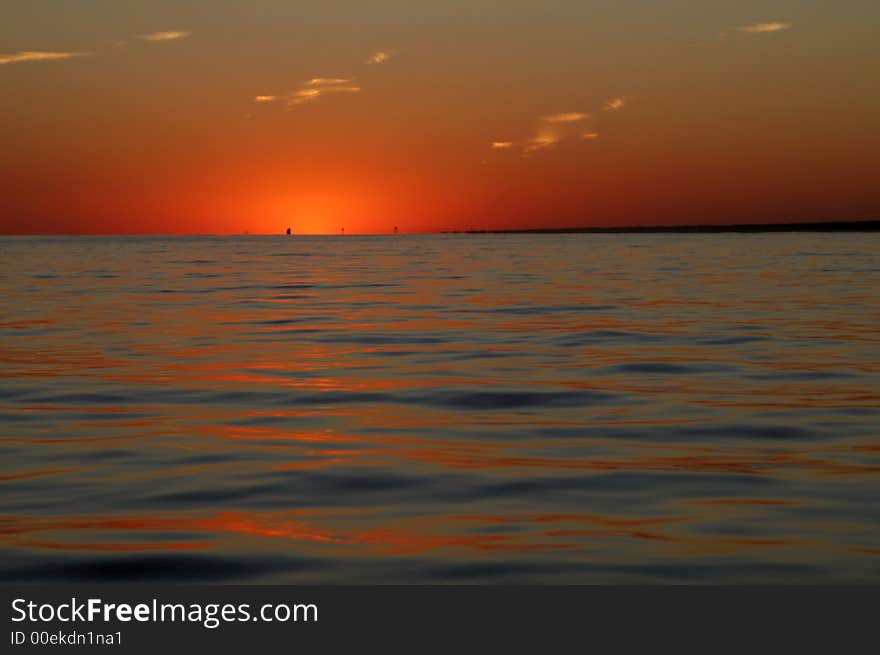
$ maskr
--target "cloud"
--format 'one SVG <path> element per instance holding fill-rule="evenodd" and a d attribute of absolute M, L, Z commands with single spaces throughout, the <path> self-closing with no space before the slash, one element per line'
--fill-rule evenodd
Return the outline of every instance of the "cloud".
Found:
<path fill-rule="evenodd" d="M 525 157 L 536 151 L 554 146 L 564 139 L 571 138 L 575 135 L 575 127 L 571 124 L 580 122 L 590 118 L 590 114 L 582 112 L 562 112 L 545 116 L 539 118 L 539 124 L 536 135 L 525 141 L 522 145 L 522 152 Z"/>
<path fill-rule="evenodd" d="M 351 79 L 331 78 L 314 78 L 308 81 L 304 87 L 289 93 L 285 96 L 285 101 L 288 108 L 314 101 L 323 96 L 328 94 L 349 93 L 356 93 L 362 91 L 361 87 L 355 84 L 350 84 Z"/>
<path fill-rule="evenodd" d="M 253 102 L 266 103 L 282 100 L 287 110 L 291 110 L 297 106 L 313 102 L 326 95 L 339 94 L 349 94 L 362 92 L 362 88 L 354 77 L 314 77 L 302 83 L 300 87 L 281 96 L 267 95 L 256 96 Z M 379 51 L 372 54 L 366 63 L 376 64 L 385 62 L 393 55 L 395 51 Z"/>
<path fill-rule="evenodd" d="M 266 104 L 278 101 L 283 101 L 285 106 L 289 110 L 297 106 L 312 102 L 326 95 L 346 93 L 357 93 L 363 89 L 351 78 L 328 78 L 316 77 L 304 82 L 299 88 L 280 96 L 268 94 L 255 96 L 253 100 L 255 103 Z"/>
<path fill-rule="evenodd" d="M 597 132 L 587 131 L 582 133 L 582 138 L 588 140 L 592 140 L 596 139 L 600 136 Z"/>
<path fill-rule="evenodd" d="M 380 64 L 386 62 L 395 54 L 394 51 L 377 51 L 370 56 L 366 61 L 367 64 Z"/>
<path fill-rule="evenodd" d="M 318 98 L 322 92 L 320 89 L 310 88 L 308 89 L 302 89 L 292 92 L 287 95 L 286 100 L 288 105 L 295 104 L 302 104 Z"/>
<path fill-rule="evenodd" d="M 162 41 L 175 40 L 185 38 L 191 35 L 191 32 L 187 31 L 161 31 L 136 37 L 146 41 Z"/>
<path fill-rule="evenodd" d="M 628 103 L 627 98 L 622 97 L 618 97 L 610 100 L 606 102 L 603 108 L 606 111 L 616 111 L 621 109 L 625 107 Z"/>
<path fill-rule="evenodd" d="M 758 23 L 743 27 L 737 28 L 737 31 L 754 34 L 757 33 L 769 33 L 787 30 L 792 28 L 792 23 L 786 22 L 767 22 L 763 23 Z"/>
<path fill-rule="evenodd" d="M 539 129 L 537 134 L 533 137 L 527 140 L 522 146 L 523 155 L 528 155 L 536 151 L 541 150 L 556 145 L 560 139 L 559 135 L 553 130 L 549 129 L 545 128 Z"/>
<path fill-rule="evenodd" d="M 564 112 L 543 117 L 544 120 L 550 123 L 561 123 L 576 122 L 590 118 L 590 115 L 582 112 Z"/>
<path fill-rule="evenodd" d="M 590 138 L 586 134 L 595 134 L 576 125 L 591 118 L 590 114 L 583 112 L 562 112 L 537 118 L 537 127 L 535 135 L 529 138 L 518 142 L 508 141 L 495 141 L 489 146 L 493 149 L 506 149 L 518 148 L 523 156 L 528 156 L 537 151 L 552 147 L 564 140 L 575 139 L 579 137 Z"/>
<path fill-rule="evenodd" d="M 347 84 L 351 82 L 352 78 L 319 78 L 313 78 L 306 83 L 307 86 L 327 86 Z"/>
<path fill-rule="evenodd" d="M 0 55 L 0 65 L 12 63 L 66 59 L 76 57 L 93 55 L 94 53 L 88 52 L 58 52 L 36 51 L 19 51 L 17 54 Z"/>

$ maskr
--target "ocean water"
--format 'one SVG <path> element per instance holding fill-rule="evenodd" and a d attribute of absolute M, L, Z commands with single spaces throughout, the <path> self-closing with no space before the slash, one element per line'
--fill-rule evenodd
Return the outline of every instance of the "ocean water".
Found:
<path fill-rule="evenodd" d="M 691 234 L 457 235 L 374 237 L 0 238 L 0 579 L 8 581 L 187 581 L 277 583 L 880 583 L 880 234 Z"/>

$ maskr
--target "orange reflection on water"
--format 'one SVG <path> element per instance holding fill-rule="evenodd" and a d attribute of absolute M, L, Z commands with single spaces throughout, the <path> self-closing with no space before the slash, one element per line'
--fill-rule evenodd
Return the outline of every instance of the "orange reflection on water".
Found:
<path fill-rule="evenodd" d="M 0 517 L 0 534 L 4 546 L 16 545 L 59 550 L 147 551 L 152 550 L 186 550 L 210 547 L 212 541 L 83 542 L 78 540 L 34 538 L 28 535 L 55 533 L 78 535 L 99 532 L 175 532 L 242 535 L 347 546 L 387 553 L 410 554 L 446 549 L 462 549 L 466 551 L 522 551 L 573 548 L 575 543 L 564 541 L 565 537 L 624 537 L 636 539 L 675 540 L 671 536 L 645 530 L 645 526 L 659 526 L 686 520 L 680 517 L 657 519 L 623 519 L 590 515 L 504 516 L 458 516 L 404 519 L 387 526 L 368 530 L 348 530 L 320 528 L 315 523 L 338 517 L 357 516 L 361 513 L 349 510 L 321 512 L 305 511 L 278 513 L 249 513 L 225 512 L 205 517 L 174 516 L 154 517 L 81 518 L 63 517 Z M 568 530 L 548 528 L 519 533 L 452 532 L 447 529 L 463 523 L 471 526 L 568 524 L 591 525 L 592 529 Z"/>
<path fill-rule="evenodd" d="M 876 244 L 862 238 L 790 235 L 784 237 L 607 235 L 495 237 L 384 239 L 215 239 L 49 240 L 10 248 L 0 283 L 3 292 L 0 407 L 3 446 L 0 542 L 15 556 L 40 559 L 39 551 L 94 553 L 189 550 L 239 557 L 309 553 L 333 561 L 342 580 L 359 557 L 410 557 L 434 564 L 475 560 L 630 565 L 668 559 L 685 571 L 702 556 L 756 563 L 803 561 L 828 570 L 842 563 L 870 572 L 878 541 L 872 500 L 880 474 L 876 407 L 880 404 L 877 382 Z M 586 566 L 571 581 L 590 581 Z"/>
<path fill-rule="evenodd" d="M 0 534 L 5 546 L 22 545 L 59 550 L 89 550 L 93 545 L 96 550 L 118 551 L 199 549 L 211 546 L 211 541 L 175 541 L 101 542 L 85 543 L 63 539 L 30 539 L 26 535 L 52 533 L 88 534 L 98 532 L 201 532 L 207 535 L 224 533 L 278 537 L 302 541 L 343 542 L 343 538 L 317 531 L 306 523 L 286 515 L 280 520 L 276 518 L 262 520 L 241 513 L 221 513 L 216 515 L 204 517 L 176 516 L 146 516 L 106 518 L 98 517 L 22 517 L 14 516 L 0 517 Z M 305 510 L 301 515 L 310 515 Z"/>
<path fill-rule="evenodd" d="M 631 518 L 581 514 L 521 515 L 460 515 L 396 520 L 386 525 L 380 520 L 375 527 L 364 530 L 355 528 L 360 512 L 349 510 L 319 512 L 308 510 L 282 513 L 260 512 L 225 512 L 210 516 L 102 517 L 0 517 L 0 541 L 1 545 L 64 551 L 124 552 L 179 551 L 224 548 L 224 535 L 233 540 L 244 537 L 295 542 L 301 547 L 314 546 L 343 548 L 333 552 L 337 556 L 375 553 L 402 556 L 442 552 L 472 554 L 494 552 L 521 553 L 552 550 L 569 551 L 612 540 L 624 543 L 654 542 L 675 552 L 705 555 L 739 551 L 743 548 L 783 547 L 803 543 L 803 539 L 737 536 L 713 537 L 670 528 L 694 521 L 697 517 L 679 516 Z M 151 532 L 198 534 L 211 538 L 198 540 L 151 540 Z M 145 540 L 113 541 L 112 536 L 120 533 L 145 534 Z M 320 527 L 323 522 L 353 519 L 349 528 Z M 506 532 L 487 532 L 481 529 L 493 525 L 518 529 Z M 108 535 L 103 541 L 84 541 L 79 537 L 102 533 Z"/>
<path fill-rule="evenodd" d="M 5 482 L 19 480 L 29 479 L 47 476 L 67 473 L 72 471 L 75 469 L 48 469 L 48 470 L 21 472 L 22 473 L 0 475 L 0 482 Z"/>

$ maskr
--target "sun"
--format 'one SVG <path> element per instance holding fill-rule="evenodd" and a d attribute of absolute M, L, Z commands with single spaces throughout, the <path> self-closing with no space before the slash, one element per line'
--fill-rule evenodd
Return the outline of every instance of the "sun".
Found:
<path fill-rule="evenodd" d="M 312 196 L 298 194 L 294 195 L 281 195 L 255 202 L 250 210 L 252 218 L 248 221 L 250 233 L 275 234 L 284 234 L 289 227 L 292 235 L 325 234 L 337 233 L 344 224 L 339 202 L 330 197 L 323 195 Z"/>

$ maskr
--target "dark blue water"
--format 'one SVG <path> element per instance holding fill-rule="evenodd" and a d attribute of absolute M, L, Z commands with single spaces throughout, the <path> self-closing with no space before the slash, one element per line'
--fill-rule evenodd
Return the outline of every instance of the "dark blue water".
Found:
<path fill-rule="evenodd" d="M 0 238 L 0 578 L 7 580 L 150 580 L 323 583 L 525 582 L 560 583 L 880 582 L 880 238 L 875 234 L 582 235 L 370 237 Z"/>

